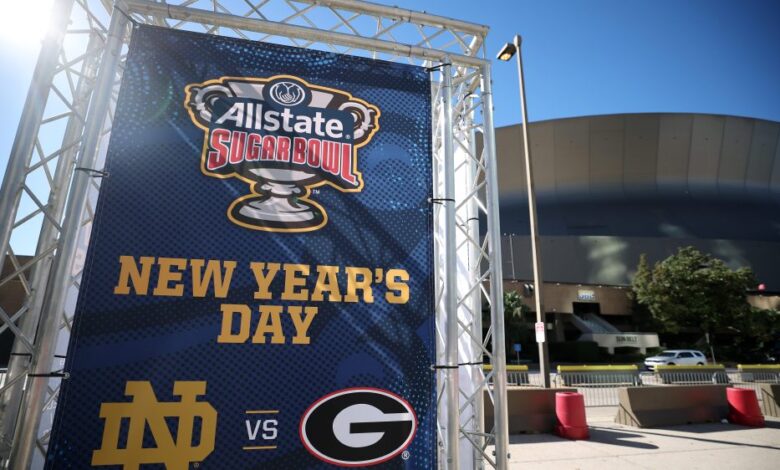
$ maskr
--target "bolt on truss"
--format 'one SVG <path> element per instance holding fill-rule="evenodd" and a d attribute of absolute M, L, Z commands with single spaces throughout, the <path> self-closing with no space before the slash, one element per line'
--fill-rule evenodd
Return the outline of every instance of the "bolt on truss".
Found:
<path fill-rule="evenodd" d="M 408 10 L 352 0 L 188 0 L 162 2 L 142 0 L 88 0 L 55 0 L 52 29 L 43 44 L 0 193 L 0 266 L 10 266 L 0 279 L 0 287 L 14 280 L 22 284 L 26 297 L 17 312 L 0 309 L 0 331 L 14 334 L 14 346 L 5 381 L 0 388 L 0 457 L 8 468 L 38 468 L 43 465 L 59 389 L 76 300 L 101 179 L 105 176 L 102 169 L 126 51 L 134 22 L 420 65 L 432 69 L 435 260 L 436 264 L 437 384 L 440 468 L 506 468 L 508 448 L 504 338 L 496 164 L 489 60 L 484 59 L 484 41 L 488 30 L 484 26 Z M 495 409 L 495 422 L 485 426 L 483 416 L 485 390 Z M 481 366 L 486 357 L 494 366 L 486 376 Z M 477 151 L 476 135 L 483 135 L 482 151 Z M 483 325 L 484 310 L 490 311 L 490 325 Z M 21 248 L 33 256 L 18 256 Z"/>

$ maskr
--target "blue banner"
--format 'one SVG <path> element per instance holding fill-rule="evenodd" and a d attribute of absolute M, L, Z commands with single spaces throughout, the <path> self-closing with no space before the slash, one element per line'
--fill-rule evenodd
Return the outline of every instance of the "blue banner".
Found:
<path fill-rule="evenodd" d="M 349 56 L 141 25 L 134 30 L 117 106 L 92 233 L 65 368 L 70 377 L 63 381 L 49 447 L 46 468 L 284 469 L 358 467 L 431 469 L 436 467 L 436 421 L 434 361 L 431 123 L 430 78 L 424 68 Z"/>

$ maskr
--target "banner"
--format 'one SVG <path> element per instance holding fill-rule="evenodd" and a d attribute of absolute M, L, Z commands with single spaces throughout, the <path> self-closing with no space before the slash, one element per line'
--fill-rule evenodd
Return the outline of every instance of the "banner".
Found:
<path fill-rule="evenodd" d="M 287 469 L 378 466 L 382 468 L 436 468 L 436 419 L 434 362 L 431 125 L 430 78 L 424 68 L 349 56 L 141 25 L 134 30 L 117 106 L 95 218 L 65 368 L 70 377 L 63 381 L 49 447 L 46 468 L 125 468 Z"/>

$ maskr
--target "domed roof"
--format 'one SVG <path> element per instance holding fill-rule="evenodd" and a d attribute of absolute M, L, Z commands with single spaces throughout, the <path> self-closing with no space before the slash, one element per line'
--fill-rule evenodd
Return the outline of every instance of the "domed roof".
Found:
<path fill-rule="evenodd" d="M 780 199 L 780 123 L 756 119 L 721 115 L 647 113 L 580 117 L 531 123 L 529 130 L 537 194 L 541 197 L 567 197 L 571 195 L 647 196 L 652 195 L 703 197 L 742 195 Z M 497 150 L 499 162 L 499 186 L 504 196 L 525 192 L 524 175 L 521 156 L 522 142 L 521 125 L 497 128 Z"/>

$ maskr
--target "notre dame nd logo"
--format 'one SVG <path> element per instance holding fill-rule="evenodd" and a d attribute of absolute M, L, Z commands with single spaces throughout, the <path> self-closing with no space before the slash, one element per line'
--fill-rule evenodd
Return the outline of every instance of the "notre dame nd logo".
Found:
<path fill-rule="evenodd" d="M 149 381 L 127 381 L 125 395 L 133 398 L 132 402 L 102 403 L 99 415 L 105 422 L 101 448 L 93 452 L 92 465 L 122 465 L 124 470 L 138 470 L 141 464 L 164 464 L 167 470 L 188 470 L 190 462 L 201 462 L 214 450 L 215 443 L 217 412 L 210 404 L 204 401 L 195 401 L 198 396 L 206 394 L 206 381 L 178 381 L 174 383 L 173 394 L 182 398 L 180 402 L 159 402 Z M 126 448 L 119 448 L 121 421 L 128 418 L 129 423 Z M 142 447 L 147 422 L 157 447 Z M 200 438 L 197 446 L 192 446 L 195 417 L 201 418 Z M 166 418 L 178 418 L 178 430 L 175 440 L 166 422 Z"/>

